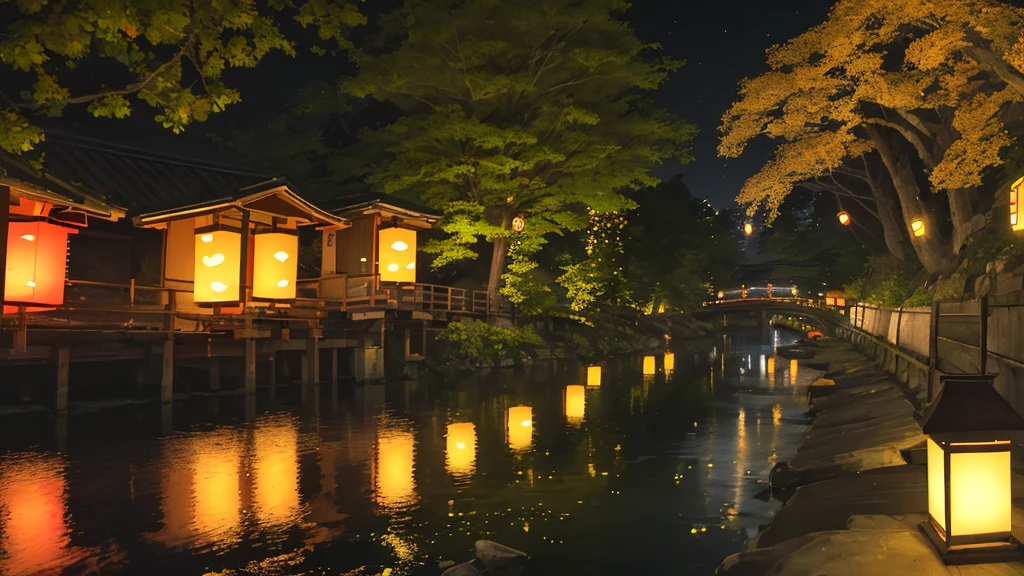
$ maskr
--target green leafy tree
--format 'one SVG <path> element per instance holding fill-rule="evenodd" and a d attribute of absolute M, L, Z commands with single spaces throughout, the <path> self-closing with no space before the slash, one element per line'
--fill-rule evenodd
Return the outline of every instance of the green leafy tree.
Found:
<path fill-rule="evenodd" d="M 45 138 L 33 116 L 59 116 L 68 106 L 83 105 L 96 117 L 124 118 L 133 112 L 133 97 L 156 109 L 155 120 L 176 133 L 241 100 L 241 93 L 224 81 L 224 72 L 231 68 L 252 68 L 273 51 L 295 55 L 295 43 L 284 36 L 279 26 L 287 18 L 316 32 L 315 52 L 350 47 L 345 34 L 352 27 L 365 22 L 353 0 L 290 0 L 207 2 L 176 0 L 84 0 L 71 3 L 53 0 L 0 0 L 0 20 L 7 22 L 0 40 L 0 149 L 17 154 L 30 151 Z"/>
<path fill-rule="evenodd" d="M 400 120 L 371 135 L 390 155 L 373 169 L 369 182 L 385 192 L 408 196 L 445 211 L 446 238 L 424 247 L 436 255 L 434 266 L 479 256 L 474 247 L 480 239 L 493 244 L 488 289 L 497 294 L 505 273 L 505 294 L 514 300 L 528 297 L 522 292 L 535 255 L 551 235 L 583 230 L 588 224 L 587 207 L 602 213 L 627 210 L 634 205 L 623 191 L 658 183 L 650 169 L 671 158 L 687 162 L 694 127 L 653 106 L 643 95 L 658 88 L 681 63 L 660 56 L 658 46 L 641 42 L 622 18 L 628 4 L 620 0 L 525 0 L 519 3 L 494 0 L 412 0 L 384 20 L 384 39 L 398 38 L 397 48 L 359 55 L 360 74 L 343 86 L 351 94 L 393 103 L 405 114 Z M 509 228 L 513 218 L 523 214 L 527 230 L 516 234 Z"/>

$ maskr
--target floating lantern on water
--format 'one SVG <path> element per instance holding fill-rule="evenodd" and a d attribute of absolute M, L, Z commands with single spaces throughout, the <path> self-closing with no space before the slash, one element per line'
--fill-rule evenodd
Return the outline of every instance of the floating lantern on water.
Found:
<path fill-rule="evenodd" d="M 564 413 L 568 422 L 573 425 L 578 425 L 583 421 L 585 414 L 585 387 L 580 385 L 570 385 L 565 388 L 563 397 Z"/>
<path fill-rule="evenodd" d="M 1024 430 L 1024 419 L 992 388 L 992 376 L 942 377 L 942 390 L 923 416 L 923 432 L 927 435 L 928 501 L 929 519 L 920 525 L 947 564 L 1019 560 L 1023 557 L 1021 545 L 1011 534 L 1011 432 Z"/>
<path fill-rule="evenodd" d="M 532 408 L 528 406 L 516 406 L 508 409 L 506 416 L 506 434 L 509 447 L 515 450 L 529 450 L 532 446 L 533 427 L 532 412 Z"/>
<path fill-rule="evenodd" d="M 446 463 L 448 472 L 455 477 L 460 477 L 472 475 L 475 469 L 476 441 L 475 424 L 464 422 L 462 423 L 452 423 L 447 426 L 446 437 Z"/>

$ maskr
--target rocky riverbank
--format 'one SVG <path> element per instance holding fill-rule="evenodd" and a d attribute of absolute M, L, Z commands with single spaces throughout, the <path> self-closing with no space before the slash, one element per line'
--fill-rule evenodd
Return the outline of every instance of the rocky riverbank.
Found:
<path fill-rule="evenodd" d="M 814 364 L 828 363 L 825 386 L 813 388 L 807 403 L 813 421 L 793 458 L 772 471 L 772 486 L 790 497 L 744 551 L 725 558 L 715 574 L 733 576 L 772 574 L 791 576 L 891 574 L 906 576 L 945 574 L 976 575 L 1024 574 L 1024 564 L 1016 563 L 945 567 L 918 526 L 927 516 L 927 481 L 920 426 L 913 417 L 915 410 L 898 383 L 842 339 L 822 340 Z M 1024 537 L 1024 476 L 1014 474 L 1013 532 L 1018 539 Z"/>

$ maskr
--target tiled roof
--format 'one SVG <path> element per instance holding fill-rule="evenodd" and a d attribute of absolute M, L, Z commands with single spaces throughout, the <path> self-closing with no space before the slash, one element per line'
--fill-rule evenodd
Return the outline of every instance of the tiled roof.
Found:
<path fill-rule="evenodd" d="M 335 214 L 344 215 L 377 205 L 384 205 L 423 219 L 434 221 L 438 220 L 441 216 L 437 211 L 417 203 L 381 193 L 364 193 L 339 197 L 324 203 L 328 210 Z"/>

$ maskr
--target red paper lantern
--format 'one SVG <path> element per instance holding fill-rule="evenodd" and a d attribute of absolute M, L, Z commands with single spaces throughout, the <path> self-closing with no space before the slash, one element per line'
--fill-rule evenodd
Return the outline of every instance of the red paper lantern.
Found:
<path fill-rule="evenodd" d="M 78 230 L 35 220 L 35 222 L 10 222 L 7 245 L 6 279 L 4 289 L 4 304 L 63 306 L 66 271 L 68 234 L 76 234 Z"/>

